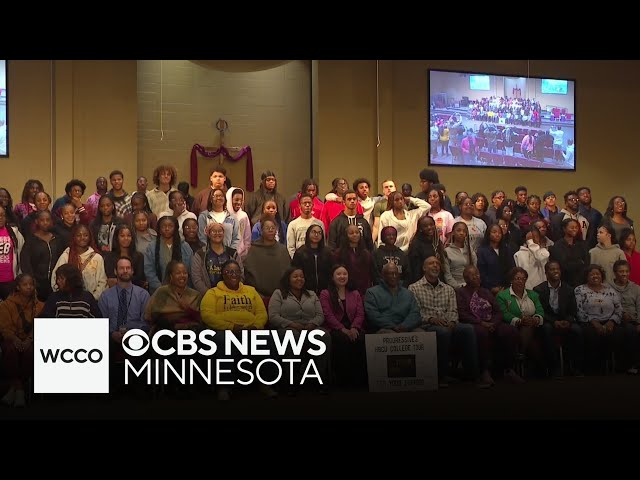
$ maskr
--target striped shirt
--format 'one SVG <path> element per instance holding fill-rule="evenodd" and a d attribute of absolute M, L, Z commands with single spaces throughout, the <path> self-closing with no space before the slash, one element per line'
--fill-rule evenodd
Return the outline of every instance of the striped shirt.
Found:
<path fill-rule="evenodd" d="M 76 293 L 71 294 L 67 292 L 55 292 L 50 295 L 42 311 L 38 318 L 101 318 L 102 314 L 95 299 L 92 294 L 84 289 L 80 294 Z"/>

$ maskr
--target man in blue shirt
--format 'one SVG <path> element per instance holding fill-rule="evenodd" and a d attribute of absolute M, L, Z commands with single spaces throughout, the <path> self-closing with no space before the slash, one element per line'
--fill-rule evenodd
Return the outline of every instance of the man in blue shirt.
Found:
<path fill-rule="evenodd" d="M 123 336 L 128 329 L 140 329 L 148 331 L 149 327 L 144 318 L 144 312 L 150 296 L 147 291 L 132 283 L 133 269 L 131 260 L 127 257 L 120 257 L 117 261 L 115 271 L 117 282 L 115 286 L 103 292 L 98 302 L 101 311 L 104 316 L 109 318 L 109 332 L 113 347 L 117 347 L 116 353 L 122 350 L 121 344 Z"/>

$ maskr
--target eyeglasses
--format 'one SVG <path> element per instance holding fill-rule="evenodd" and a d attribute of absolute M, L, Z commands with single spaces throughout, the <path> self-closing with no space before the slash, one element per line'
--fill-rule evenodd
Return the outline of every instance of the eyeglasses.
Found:
<path fill-rule="evenodd" d="M 521 276 L 518 276 L 516 277 L 513 278 L 514 283 L 516 281 L 521 282 L 525 282 L 526 280 L 526 278 Z"/>
<path fill-rule="evenodd" d="M 322 233 L 322 231 L 320 230 L 313 230 L 309 233 L 315 235 L 321 235 Z"/>
<path fill-rule="evenodd" d="M 231 276 L 240 276 L 241 274 L 242 273 L 238 270 L 224 270 L 223 273 L 224 275 Z"/>

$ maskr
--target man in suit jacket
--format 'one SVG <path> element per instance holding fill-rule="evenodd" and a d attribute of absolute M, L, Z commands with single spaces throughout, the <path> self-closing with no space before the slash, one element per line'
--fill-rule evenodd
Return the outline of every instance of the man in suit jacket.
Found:
<path fill-rule="evenodd" d="M 554 376 L 560 376 L 561 372 L 557 352 L 556 338 L 560 340 L 560 345 L 566 345 L 574 364 L 574 374 L 581 374 L 584 351 L 582 332 L 576 321 L 577 311 L 576 298 L 572 287 L 561 281 L 561 269 L 558 261 L 552 260 L 545 265 L 546 281 L 539 284 L 534 289 L 539 295 L 540 301 L 545 311 L 543 328 L 545 332 L 544 338 L 547 343 L 545 347 L 548 364 L 552 366 Z"/>

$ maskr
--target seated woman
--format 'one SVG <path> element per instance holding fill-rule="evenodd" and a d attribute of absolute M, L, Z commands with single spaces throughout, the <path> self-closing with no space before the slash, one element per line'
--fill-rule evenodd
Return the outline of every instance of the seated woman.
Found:
<path fill-rule="evenodd" d="M 320 301 L 325 318 L 324 327 L 330 330 L 332 345 L 332 363 L 338 385 L 347 386 L 364 385 L 367 381 L 367 369 L 365 343 L 365 318 L 363 301 L 358 291 L 354 289 L 345 266 L 339 264 L 332 267 L 329 287 L 320 293 Z"/>
<path fill-rule="evenodd" d="M 592 263 L 587 269 L 586 276 L 587 283 L 575 288 L 578 321 L 583 333 L 585 348 L 585 370 L 594 371 L 612 350 L 618 358 L 623 359 L 632 357 L 625 344 L 625 330 L 621 326 L 623 311 L 621 300 L 615 289 L 606 283 L 606 277 L 603 267 Z"/>
<path fill-rule="evenodd" d="M 381 238 L 384 243 L 376 248 L 374 254 L 374 259 L 378 276 L 381 278 L 384 265 L 388 263 L 393 263 L 397 265 L 399 270 L 401 282 L 406 288 L 410 283 L 410 274 L 409 263 L 407 253 L 403 251 L 395 245 L 397 234 L 395 227 L 391 226 L 387 226 L 382 229 L 381 234 Z"/>
<path fill-rule="evenodd" d="M 311 225 L 307 230 L 305 240 L 305 245 L 297 249 L 291 262 L 292 265 L 302 269 L 305 275 L 305 289 L 314 291 L 319 295 L 322 290 L 326 289 L 330 278 L 329 270 L 332 260 L 329 248 L 325 245 L 324 232 L 322 228 L 316 225 Z"/>
<path fill-rule="evenodd" d="M 291 258 L 285 245 L 276 241 L 275 237 L 277 229 L 276 224 L 272 219 L 263 216 L 261 219 L 262 228 L 261 233 L 261 238 L 253 242 L 244 264 L 245 284 L 254 286 L 261 296 L 269 298 L 278 287 L 280 279 L 290 264 Z"/>
<path fill-rule="evenodd" d="M 63 251 L 58 260 L 54 268 L 54 272 L 51 277 L 52 290 L 57 290 L 56 272 L 60 266 L 67 263 L 75 266 L 81 273 L 84 286 L 94 297 L 97 301 L 106 288 L 107 282 L 103 257 L 98 253 L 89 227 L 83 224 L 76 224 L 73 228 L 70 246 Z"/>
<path fill-rule="evenodd" d="M 132 283 L 142 288 L 148 287 L 144 271 L 144 256 L 136 250 L 135 238 L 131 227 L 125 224 L 121 224 L 116 227 L 113 238 L 112 248 L 110 252 L 105 252 L 104 258 L 105 270 L 107 278 L 107 284 L 109 288 L 114 286 L 117 282 L 116 274 L 115 272 L 117 261 L 120 257 L 126 257 L 132 260 L 133 274 Z"/>
<path fill-rule="evenodd" d="M 540 346 L 549 344 L 544 337 L 547 332 L 541 328 L 544 320 L 544 308 L 540 302 L 538 293 L 525 287 L 528 276 L 527 271 L 520 267 L 515 267 L 507 274 L 510 287 L 499 292 L 495 298 L 503 314 L 504 322 L 517 328 L 519 332 L 520 342 L 520 352 L 526 354 L 533 360 L 540 374 L 546 364 Z M 533 337 L 537 337 L 536 342 Z"/>
<path fill-rule="evenodd" d="M 204 229 L 207 236 L 207 247 L 199 250 L 195 253 L 192 259 L 191 271 L 192 281 L 195 289 L 204 295 L 208 289 L 216 286 L 222 279 L 222 266 L 229 260 L 236 260 L 240 264 L 242 272 L 242 267 L 239 256 L 235 250 L 223 244 L 224 236 L 224 229 L 221 223 L 211 223 Z"/>
<path fill-rule="evenodd" d="M 145 319 L 151 326 L 151 335 L 160 329 L 178 330 L 183 329 L 199 330 L 201 325 L 200 314 L 200 304 L 201 296 L 199 292 L 188 287 L 188 268 L 183 262 L 172 260 L 167 265 L 164 284 L 156 290 L 149 300 L 145 310 Z"/>
<path fill-rule="evenodd" d="M 503 314 L 492 293 L 481 286 L 480 271 L 473 265 L 468 265 L 463 272 L 465 284 L 456 290 L 456 297 L 460 322 L 472 324 L 474 328 L 478 350 L 479 364 L 482 373 L 479 381 L 481 386 L 494 383 L 488 368 L 492 344 L 500 354 L 496 359 L 499 366 L 496 370 L 504 371 L 505 379 L 514 383 L 523 383 L 522 378 L 513 371 L 518 341 L 518 333 L 515 327 L 503 322 Z"/>
<path fill-rule="evenodd" d="M 2 340 L 2 360 L 6 376 L 10 383 L 9 391 L 2 397 L 2 402 L 10 406 L 21 407 L 25 406 L 25 385 L 27 381 L 33 374 L 34 351 L 33 344 L 33 332 L 34 318 L 39 314 L 43 307 L 43 303 L 37 300 L 34 279 L 30 274 L 20 274 L 16 279 L 16 291 L 0 304 L 0 333 Z"/>
<path fill-rule="evenodd" d="M 58 266 L 54 274 L 57 291 L 53 292 L 47 300 L 38 318 L 102 318 L 102 314 L 94 296 L 84 288 L 84 283 L 82 274 L 76 265 L 66 263 Z"/>
<path fill-rule="evenodd" d="M 222 267 L 222 281 L 206 292 L 202 299 L 201 306 L 201 312 L 202 320 L 207 327 L 216 331 L 214 338 L 217 348 L 217 352 L 224 352 L 224 337 L 226 332 L 230 331 L 239 336 L 243 330 L 264 329 L 267 319 L 267 314 L 264 302 L 254 287 L 246 285 L 241 282 L 241 269 L 239 263 L 235 260 L 228 260 Z M 220 386 L 217 390 L 218 400 L 226 400 L 230 398 L 231 388 Z M 260 388 L 266 396 L 272 397 L 277 395 L 275 391 L 269 387 L 265 386 Z M 238 374 L 235 362 L 229 365 L 232 370 L 230 377 L 236 378 Z M 268 348 L 273 348 L 271 337 L 267 337 Z M 264 368 L 261 372 L 265 372 L 268 368 Z M 235 360 L 240 360 L 237 354 Z M 224 380 L 228 379 L 225 374 Z"/>
<path fill-rule="evenodd" d="M 325 334 L 319 339 L 325 343 L 326 349 L 325 353 L 315 357 L 309 356 L 307 350 L 313 346 L 306 340 L 303 347 L 301 356 L 297 357 L 288 352 L 292 358 L 300 358 L 301 362 L 294 364 L 294 383 L 289 386 L 289 394 L 296 394 L 296 385 L 300 383 L 301 373 L 307 370 L 309 361 L 313 360 L 322 379 L 320 393 L 327 393 L 329 378 L 329 359 L 331 348 L 331 335 L 321 327 L 325 320 L 321 304 L 315 292 L 303 289 L 305 281 L 303 271 L 296 267 L 290 267 L 284 273 L 280 281 L 280 288 L 275 290 L 269 301 L 269 324 L 277 330 L 281 338 L 284 338 L 286 332 L 291 331 L 297 341 L 303 329 L 309 332 L 316 330 L 320 330 Z"/>

